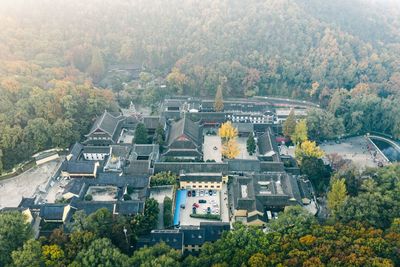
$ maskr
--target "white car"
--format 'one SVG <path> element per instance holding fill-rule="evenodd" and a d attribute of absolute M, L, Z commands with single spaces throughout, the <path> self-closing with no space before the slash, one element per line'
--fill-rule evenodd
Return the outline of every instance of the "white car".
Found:
<path fill-rule="evenodd" d="M 200 190 L 199 196 L 202 197 L 204 196 L 204 191 L 202 190 Z"/>

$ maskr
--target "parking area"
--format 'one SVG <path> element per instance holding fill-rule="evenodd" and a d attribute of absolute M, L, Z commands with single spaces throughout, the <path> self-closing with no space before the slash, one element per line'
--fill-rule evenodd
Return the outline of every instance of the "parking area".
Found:
<path fill-rule="evenodd" d="M 211 136 L 208 135 L 204 136 L 204 149 L 203 147 L 204 155 L 204 159 L 205 161 L 210 160 L 214 160 L 217 162 L 222 162 L 221 138 L 218 136 Z"/>
<path fill-rule="evenodd" d="M 226 186 L 223 186 L 223 190 L 195 189 L 195 196 L 193 196 L 193 190 L 179 190 L 180 192 L 185 191 L 185 197 L 182 197 L 180 202 L 177 202 L 176 209 L 180 208 L 176 215 L 179 216 L 179 220 L 174 221 L 179 221 L 180 225 L 185 225 L 198 226 L 203 221 L 218 221 L 229 222 L 228 208 L 227 201 Z M 197 218 L 191 217 L 191 214 L 195 214 L 204 215 L 208 214 L 218 216 L 221 220 L 211 220 L 203 218 Z"/>

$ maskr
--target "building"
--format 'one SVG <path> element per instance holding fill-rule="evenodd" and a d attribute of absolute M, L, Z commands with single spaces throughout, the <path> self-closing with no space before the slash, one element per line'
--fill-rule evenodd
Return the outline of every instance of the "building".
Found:
<path fill-rule="evenodd" d="M 223 183 L 227 183 L 228 179 L 228 177 L 227 176 L 223 176 L 222 173 L 181 173 L 179 177 L 179 182 L 181 190 L 182 189 L 212 189 L 219 190 L 223 187 L 222 186 Z"/>
<path fill-rule="evenodd" d="M 101 145 L 105 146 L 109 145 L 116 144 L 122 129 L 122 126 L 125 120 L 125 117 L 119 114 L 118 115 L 109 113 L 110 112 L 106 111 L 95 121 L 89 133 L 84 137 L 88 138 L 82 144 L 89 145 Z"/>
<path fill-rule="evenodd" d="M 235 220 L 251 225 L 263 225 L 270 220 L 277 216 L 277 213 L 283 211 L 286 206 L 298 205 L 302 206 L 310 202 L 302 200 L 311 198 L 308 191 L 306 196 L 300 189 L 300 177 L 283 172 L 267 172 L 263 173 L 246 173 L 239 175 L 231 175 L 232 181 L 230 185 L 230 190 L 232 197 L 230 200 L 230 208 Z"/>
<path fill-rule="evenodd" d="M 182 159 L 193 160 L 202 158 L 202 144 L 203 142 L 202 127 L 198 124 L 189 119 L 185 115 L 185 117 L 177 121 L 172 122 L 169 128 L 166 139 L 166 146 L 165 153 L 162 154 L 164 158 Z"/>
<path fill-rule="evenodd" d="M 184 226 L 179 229 L 165 230 L 152 230 L 149 236 L 143 237 L 139 240 L 137 246 L 139 247 L 150 246 L 154 246 L 155 244 L 163 242 L 174 249 L 178 250 L 185 254 L 195 254 L 199 253 L 201 249 L 205 242 L 214 242 L 221 238 L 223 232 L 230 230 L 230 223 L 214 222 L 201 222 L 199 226 Z"/>
<path fill-rule="evenodd" d="M 97 174 L 99 166 L 100 166 L 99 162 L 89 161 L 69 161 L 67 160 L 62 163 L 61 168 L 61 176 L 67 178 L 81 178 L 86 177 L 95 178 Z"/>

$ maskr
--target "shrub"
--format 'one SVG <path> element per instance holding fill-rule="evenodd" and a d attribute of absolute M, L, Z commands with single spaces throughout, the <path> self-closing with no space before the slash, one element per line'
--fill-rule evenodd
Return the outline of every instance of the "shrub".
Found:
<path fill-rule="evenodd" d="M 84 198 L 84 200 L 88 201 L 92 201 L 93 199 L 92 195 L 91 194 L 87 194 Z"/>
<path fill-rule="evenodd" d="M 214 214 L 190 214 L 190 217 L 197 218 L 212 220 L 221 220 L 220 215 Z"/>
<path fill-rule="evenodd" d="M 128 194 L 124 194 L 123 197 L 124 201 L 132 200 L 131 196 Z"/>

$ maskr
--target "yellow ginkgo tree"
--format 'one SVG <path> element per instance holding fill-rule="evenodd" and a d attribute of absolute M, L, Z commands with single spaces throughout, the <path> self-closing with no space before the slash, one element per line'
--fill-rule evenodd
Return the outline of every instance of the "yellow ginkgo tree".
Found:
<path fill-rule="evenodd" d="M 236 157 L 240 154 L 240 151 L 239 146 L 237 142 L 238 132 L 237 128 L 234 127 L 230 121 L 227 122 L 222 124 L 218 131 L 219 136 L 221 137 L 222 143 L 222 154 L 225 158 L 232 159 Z"/>

